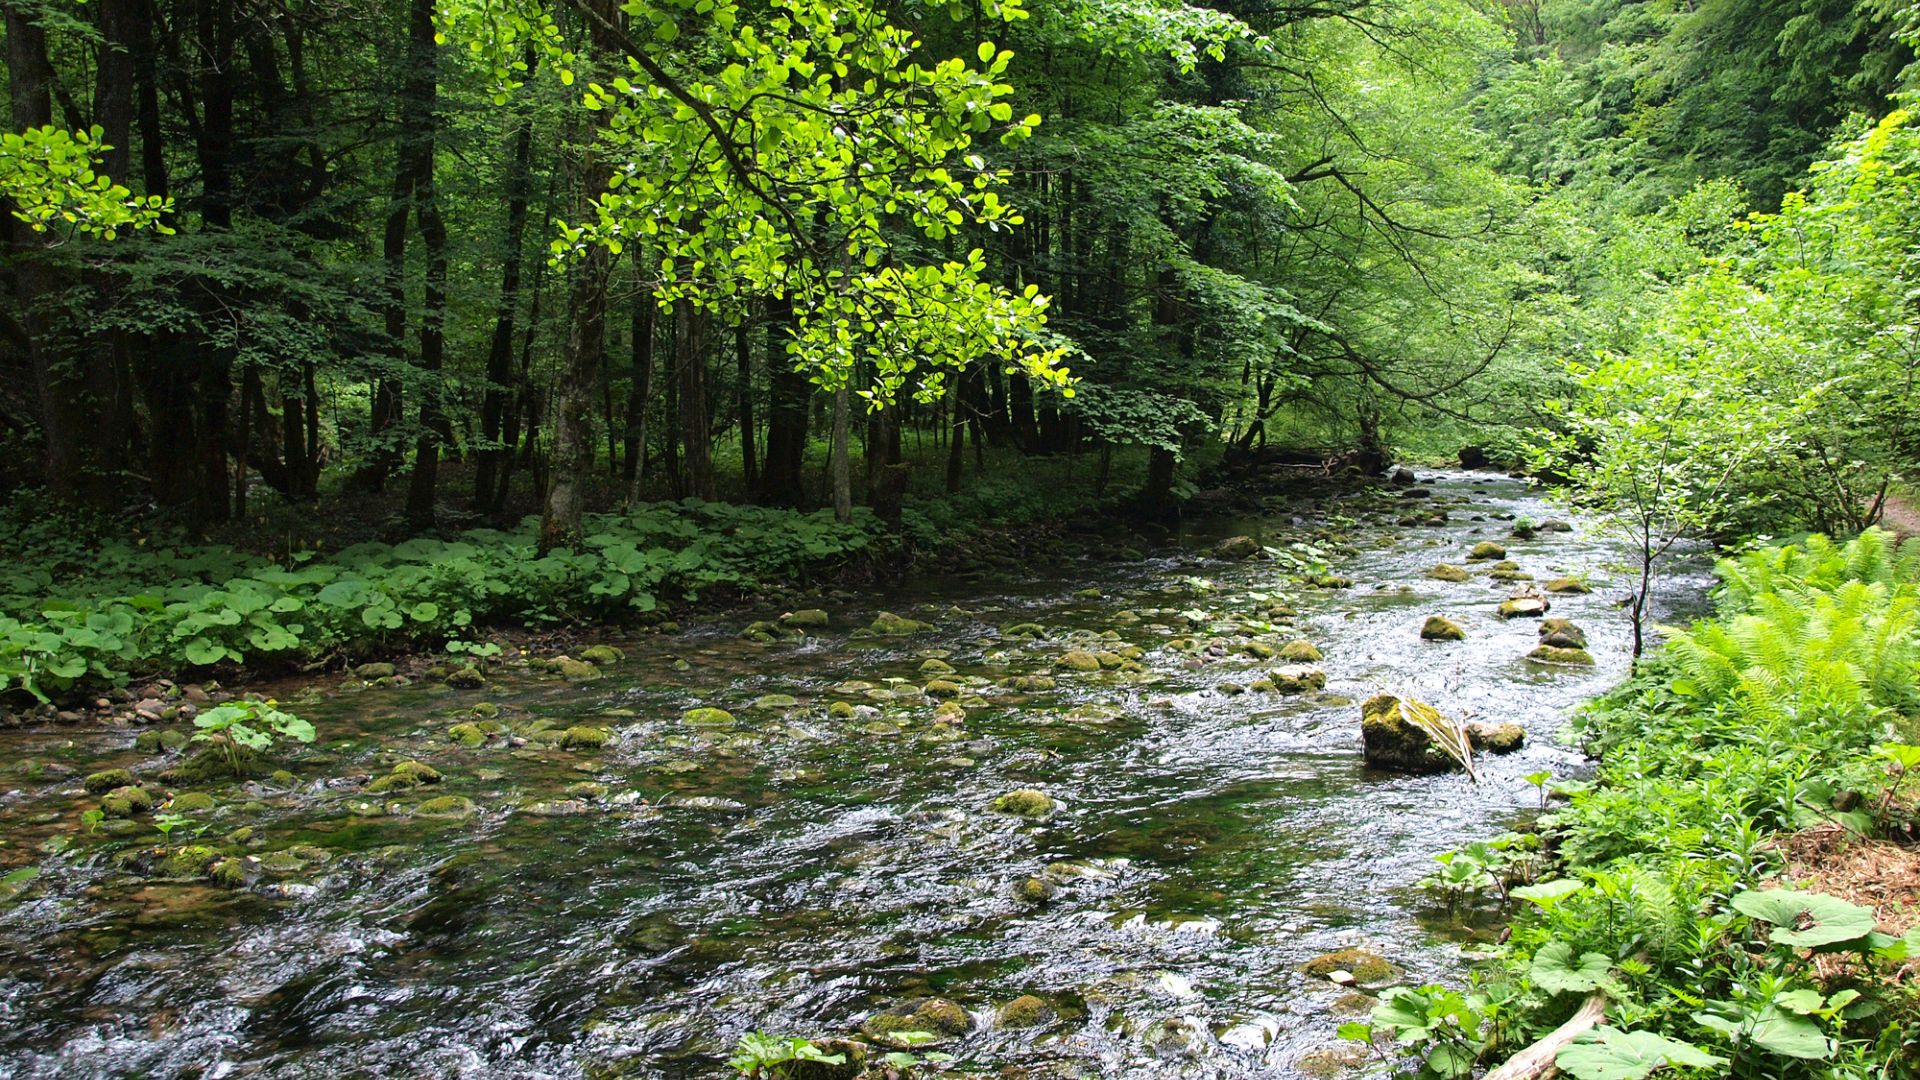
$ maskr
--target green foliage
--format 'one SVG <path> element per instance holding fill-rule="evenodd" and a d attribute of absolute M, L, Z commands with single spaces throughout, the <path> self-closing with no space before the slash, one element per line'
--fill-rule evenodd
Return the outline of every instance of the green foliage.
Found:
<path fill-rule="evenodd" d="M 728 1065 L 741 1076 L 757 1080 L 788 1075 L 787 1066 L 801 1061 L 837 1065 L 845 1062 L 844 1054 L 828 1054 L 807 1040 L 798 1037 L 778 1038 L 754 1031 L 742 1036 Z"/>
<path fill-rule="evenodd" d="M 0 133 L 0 196 L 10 201 L 10 211 L 36 233 L 55 231 L 114 240 L 120 231 L 150 228 L 167 235 L 173 231 L 162 220 L 172 209 L 172 199 L 158 195 L 137 198 L 126 187 L 97 171 L 98 157 L 110 148 L 101 142 L 103 131 L 99 126 L 72 132 L 50 126 Z"/>
<path fill-rule="evenodd" d="M 196 730 L 193 740 L 206 742 L 219 749 L 236 775 L 243 775 L 246 758 L 241 754 L 244 749 L 249 755 L 268 753 L 278 740 L 289 739 L 303 743 L 312 743 L 317 735 L 311 723 L 291 713 L 279 709 L 276 702 L 270 699 L 265 701 L 247 700 L 219 705 L 198 713 L 193 720 Z"/>
<path fill-rule="evenodd" d="M 452 540 L 414 539 L 397 545 L 359 544 L 319 560 L 300 553 L 283 566 L 214 551 L 107 545 L 101 558 L 110 575 L 95 582 L 53 579 L 69 572 L 65 548 L 56 543 L 37 568 L 15 578 L 63 598 L 47 600 L 31 591 L 0 594 L 0 691 L 17 688 L 39 696 L 85 683 L 112 682 L 134 671 L 297 661 L 341 650 L 382 650 L 440 641 L 469 641 L 475 627 L 493 619 L 540 623 L 653 610 L 662 598 L 691 598 L 716 586 L 750 590 L 766 579 L 798 575 L 866 552 L 882 532 L 870 514 L 842 527 L 827 516 L 691 501 L 590 518 L 585 545 L 538 554 L 532 521 L 513 531 L 475 530 Z"/>

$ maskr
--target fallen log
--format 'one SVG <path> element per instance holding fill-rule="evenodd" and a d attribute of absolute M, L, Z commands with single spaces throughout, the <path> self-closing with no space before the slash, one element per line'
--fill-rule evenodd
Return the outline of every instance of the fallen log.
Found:
<path fill-rule="evenodd" d="M 1604 1019 L 1608 998 L 1597 991 L 1588 998 L 1574 1016 L 1543 1038 L 1511 1058 L 1504 1064 L 1486 1074 L 1481 1080 L 1543 1080 L 1559 1073 L 1555 1060 L 1558 1051 L 1599 1024 Z"/>

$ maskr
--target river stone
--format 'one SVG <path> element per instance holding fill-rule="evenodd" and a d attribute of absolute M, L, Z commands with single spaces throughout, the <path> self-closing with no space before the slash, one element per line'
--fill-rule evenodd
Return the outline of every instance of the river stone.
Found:
<path fill-rule="evenodd" d="M 471 816 L 475 811 L 475 806 L 471 799 L 455 795 L 445 795 L 426 800 L 413 808 L 412 813 L 416 816 L 434 819 L 457 820 Z"/>
<path fill-rule="evenodd" d="M 1564 576 L 1554 578 L 1546 582 L 1543 587 L 1546 592 L 1556 594 L 1577 595 L 1590 593 L 1590 588 L 1582 581 L 1573 577 Z"/>
<path fill-rule="evenodd" d="M 1435 615 L 1427 618 L 1420 631 L 1420 638 L 1429 641 L 1462 641 L 1466 636 L 1463 626 L 1445 616 Z"/>
<path fill-rule="evenodd" d="M 921 663 L 917 669 L 921 674 L 936 675 L 954 674 L 955 670 L 953 666 L 938 658 L 929 658 Z"/>
<path fill-rule="evenodd" d="M 137 782 L 130 770 L 123 768 L 115 768 L 99 771 L 88 775 L 83 781 L 83 789 L 90 794 L 104 794 L 118 788 L 132 786 Z"/>
<path fill-rule="evenodd" d="M 775 693 L 760 696 L 752 701 L 749 707 L 758 710 L 784 710 L 794 708 L 800 704 L 797 698 L 789 694 Z"/>
<path fill-rule="evenodd" d="M 726 710 L 714 707 L 699 707 L 684 711 L 682 718 L 684 723 L 692 727 L 714 729 L 725 729 L 734 727 L 736 722 L 734 716 Z"/>
<path fill-rule="evenodd" d="M 1301 1073 L 1315 1080 L 1327 1080 L 1359 1069 L 1370 1061 L 1369 1051 L 1365 1048 L 1357 1046 L 1334 1045 L 1308 1051 L 1295 1060 L 1294 1067 Z"/>
<path fill-rule="evenodd" d="M 107 818 L 128 818 L 152 809 L 156 801 L 153 795 L 142 787 L 129 785 L 116 788 L 101 797 L 99 809 Z"/>
<path fill-rule="evenodd" d="M 1578 648 L 1565 648 L 1542 644 L 1537 646 L 1528 653 L 1526 659 L 1542 663 L 1580 666 L 1592 666 L 1595 660 L 1587 650 Z"/>
<path fill-rule="evenodd" d="M 932 630 L 931 624 L 901 616 L 891 612 L 883 611 L 877 614 L 867 629 L 873 635 L 885 637 L 912 635 Z"/>
<path fill-rule="evenodd" d="M 162 730 L 150 730 L 141 732 L 135 739 L 134 745 L 136 749 L 144 753 L 152 754 L 177 749 L 188 741 L 187 734 L 178 730 L 170 728 Z"/>
<path fill-rule="evenodd" d="M 174 796 L 166 806 L 169 811 L 182 814 L 207 812 L 215 809 L 216 801 L 212 796 L 204 792 L 191 791 L 180 793 Z"/>
<path fill-rule="evenodd" d="M 1538 618 L 1543 616 L 1550 607 L 1549 602 L 1543 597 L 1523 596 L 1510 599 L 1499 605 L 1497 613 L 1502 619 L 1523 618 Z"/>
<path fill-rule="evenodd" d="M 565 729 L 563 745 L 567 748 L 576 749 L 600 748 L 610 742 L 613 735 L 605 729 L 596 727 L 577 725 Z"/>
<path fill-rule="evenodd" d="M 856 715 L 855 706 L 845 700 L 835 700 L 828 706 L 828 713 L 830 717 L 843 719 L 850 718 Z"/>
<path fill-rule="evenodd" d="M 354 669 L 354 673 L 357 677 L 370 681 L 383 678 L 392 678 L 396 673 L 395 664 L 384 662 L 372 662 L 359 665 Z"/>
<path fill-rule="evenodd" d="M 1536 528 L 1542 532 L 1568 533 L 1572 531 L 1572 525 L 1564 520 L 1556 519 L 1550 519 L 1540 523 Z"/>
<path fill-rule="evenodd" d="M 1040 904 L 1052 899 L 1058 890 L 1053 884 L 1040 877 L 1034 876 L 1021 880 L 1014 888 L 1014 894 L 1017 899 L 1030 904 Z"/>
<path fill-rule="evenodd" d="M 1512 753 L 1522 748 L 1526 737 L 1525 729 L 1518 724 L 1509 722 L 1495 723 L 1474 722 L 1466 725 L 1467 734 L 1474 749 L 1496 754 Z"/>
<path fill-rule="evenodd" d="M 1017 640 L 1040 640 L 1048 637 L 1046 628 L 1038 623 L 1027 622 L 1006 625 L 1001 627 L 999 631 L 1002 638 Z"/>
<path fill-rule="evenodd" d="M 1426 731 L 1406 718 L 1401 699 L 1389 694 L 1378 694 L 1362 704 L 1362 734 L 1364 758 L 1369 766 L 1390 771 L 1425 773 L 1448 771 L 1459 767 L 1458 763 L 1436 745 Z M 1432 708 L 1412 700 L 1406 703 L 1424 709 Z"/>
<path fill-rule="evenodd" d="M 443 679 L 446 685 L 455 689 L 482 689 L 489 685 L 485 676 L 476 666 L 466 665 L 451 672 Z"/>
<path fill-rule="evenodd" d="M 1301 693 L 1323 689 L 1326 684 L 1326 675 L 1320 668 L 1304 664 L 1289 664 L 1275 669 L 1269 673 L 1269 678 L 1277 691 L 1284 693 Z"/>
<path fill-rule="evenodd" d="M 1505 547 L 1493 541 L 1483 541 L 1476 544 L 1471 550 L 1468 556 L 1468 561 L 1492 561 L 1505 560 L 1507 553 Z"/>
<path fill-rule="evenodd" d="M 1280 659 L 1290 664 L 1308 664 L 1322 662 L 1323 656 L 1320 649 L 1311 642 L 1304 639 L 1297 639 L 1289 642 L 1281 648 L 1278 655 Z"/>
<path fill-rule="evenodd" d="M 1585 632 L 1567 618 L 1548 618 L 1543 620 L 1537 628 L 1541 644 L 1567 649 L 1584 649 L 1588 645 Z"/>
<path fill-rule="evenodd" d="M 1062 654 L 1055 662 L 1055 667 L 1081 672 L 1097 672 L 1101 666 L 1097 656 L 1085 650 L 1074 649 Z"/>
<path fill-rule="evenodd" d="M 1213 553 L 1216 558 L 1228 560 L 1243 560 L 1251 558 L 1260 553 L 1262 548 L 1259 542 L 1250 536 L 1241 535 L 1227 538 L 1215 546 Z"/>
<path fill-rule="evenodd" d="M 1009 1001 L 999 1009 L 997 1017 L 1000 1026 L 1014 1029 L 1035 1027 L 1045 1024 L 1052 1010 L 1045 1000 L 1035 995 L 1026 994 Z"/>
<path fill-rule="evenodd" d="M 1322 954 L 1306 962 L 1300 970 L 1313 978 L 1330 978 L 1337 972 L 1345 972 L 1352 976 L 1351 981 L 1365 987 L 1378 987 L 1390 984 L 1400 975 L 1392 963 L 1377 953 L 1362 948 L 1347 948 Z"/>
<path fill-rule="evenodd" d="M 1524 582 L 1533 580 L 1533 575 L 1525 571 L 1516 569 L 1512 570 L 1505 570 L 1497 569 L 1490 572 L 1488 576 L 1490 580 L 1502 582 Z"/>
<path fill-rule="evenodd" d="M 581 652 L 580 659 L 601 666 L 614 664 L 624 659 L 625 655 L 623 651 L 615 647 L 603 644 L 599 644 L 588 647 Z"/>
<path fill-rule="evenodd" d="M 794 628 L 822 628 L 829 625 L 829 616 L 823 609 L 801 609 L 783 614 L 778 620 L 781 625 Z"/>
<path fill-rule="evenodd" d="M 1235 682 L 1229 681 L 1223 681 L 1215 685 L 1215 691 L 1225 696 L 1237 696 L 1245 693 L 1247 688 Z"/>
<path fill-rule="evenodd" d="M 856 1040 L 833 1038 L 817 1038 L 808 1041 L 825 1057 L 842 1057 L 839 1063 L 815 1060 L 793 1061 L 781 1066 L 779 1075 L 787 1080 L 855 1080 L 868 1074 L 869 1045 Z"/>
<path fill-rule="evenodd" d="M 1272 659 L 1278 654 L 1275 647 L 1267 643 L 1258 641 L 1250 641 L 1243 644 L 1241 650 L 1245 654 L 1258 659 Z"/>
<path fill-rule="evenodd" d="M 550 668 L 564 678 L 575 681 L 592 679 L 598 677 L 600 673 L 598 667 L 591 663 L 561 655 L 550 662 Z"/>
<path fill-rule="evenodd" d="M 1019 789 L 996 797 L 988 806 L 993 812 L 1032 819 L 1043 819 L 1054 813 L 1058 805 L 1053 798 L 1036 789 Z"/>
<path fill-rule="evenodd" d="M 468 748 L 478 748 L 487 741 L 489 733 L 480 723 L 464 722 L 449 727 L 446 733 L 450 739 Z"/>
<path fill-rule="evenodd" d="M 1431 579 L 1456 583 L 1470 581 L 1470 573 L 1465 569 L 1454 564 L 1441 563 L 1428 570 L 1425 576 Z"/>
<path fill-rule="evenodd" d="M 906 1045 L 894 1036 L 896 1032 L 924 1032 L 938 1037 L 939 1041 L 964 1034 L 973 1028 L 972 1017 L 964 1008 L 949 1000 L 930 998 L 915 1002 L 907 1002 L 871 1016 L 862 1024 L 860 1030 L 869 1038 L 888 1046 Z M 919 1041 L 916 1046 L 930 1045 Z"/>

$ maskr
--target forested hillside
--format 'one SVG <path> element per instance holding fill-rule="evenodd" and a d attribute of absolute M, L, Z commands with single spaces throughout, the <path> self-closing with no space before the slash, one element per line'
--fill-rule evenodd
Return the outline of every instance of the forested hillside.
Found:
<path fill-rule="evenodd" d="M 8 113 L 0 159 L 0 1075 L 904 1078 L 1065 1077 L 1896 1080 L 1920 1075 L 1920 394 L 1920 4 L 1879 0 L 2 0 Z"/>

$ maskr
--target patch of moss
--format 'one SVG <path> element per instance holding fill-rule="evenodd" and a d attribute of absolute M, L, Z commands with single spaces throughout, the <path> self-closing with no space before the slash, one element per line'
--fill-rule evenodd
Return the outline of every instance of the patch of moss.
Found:
<path fill-rule="evenodd" d="M 715 707 L 698 707 L 683 712 L 682 721 L 691 727 L 710 728 L 730 728 L 735 726 L 736 721 L 733 715 L 726 710 Z"/>
<path fill-rule="evenodd" d="M 1045 793 L 1035 789 L 1019 789 L 996 797 L 989 805 L 994 812 L 1033 819 L 1039 819 L 1051 815 L 1057 807 L 1057 802 Z"/>
<path fill-rule="evenodd" d="M 89 794 L 104 794 L 118 788 L 132 786 L 137 782 L 131 771 L 124 768 L 113 768 L 92 773 L 83 780 L 83 787 Z"/>
<path fill-rule="evenodd" d="M 1011 1028 L 1028 1028 L 1038 1026 L 1046 1022 L 1051 1010 L 1047 1002 L 1038 996 L 1029 994 L 1020 996 L 1004 1004 L 998 1012 L 998 1020 L 1001 1026 Z"/>
<path fill-rule="evenodd" d="M 1279 658 L 1290 664 L 1304 664 L 1321 662 L 1323 658 L 1321 650 L 1311 642 L 1304 639 L 1296 639 L 1285 644 L 1279 651 Z"/>
<path fill-rule="evenodd" d="M 218 805 L 212 796 L 203 792 L 189 791 L 176 794 L 167 806 L 170 811 L 183 814 L 207 812 L 212 810 Z"/>
<path fill-rule="evenodd" d="M 604 746 L 613 739 L 611 733 L 605 729 L 591 726 L 575 726 L 565 729 L 563 745 L 568 748 L 579 749 L 596 749 Z"/>
<path fill-rule="evenodd" d="M 443 819 L 461 819 L 472 815 L 475 811 L 475 804 L 467 797 L 452 795 L 444 795 L 429 799 L 415 806 L 412 811 L 416 816 Z"/>

